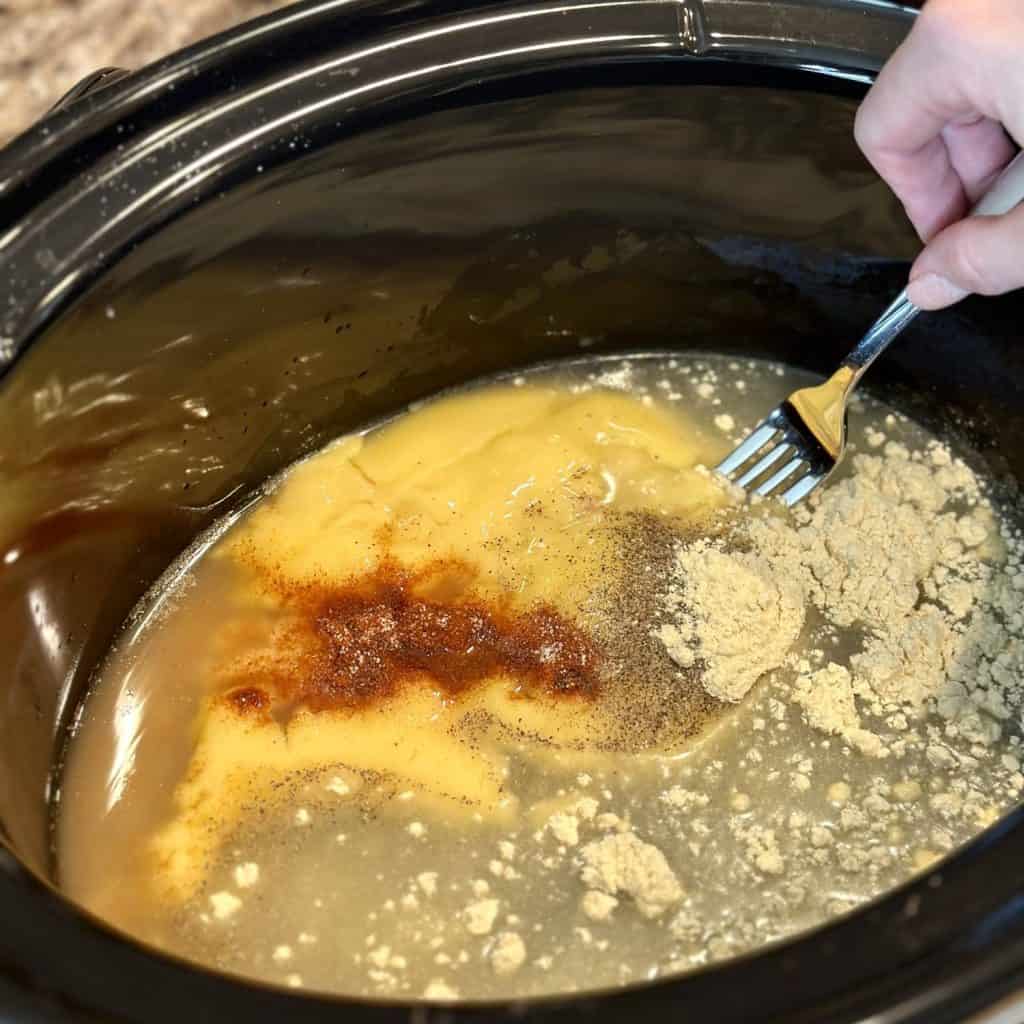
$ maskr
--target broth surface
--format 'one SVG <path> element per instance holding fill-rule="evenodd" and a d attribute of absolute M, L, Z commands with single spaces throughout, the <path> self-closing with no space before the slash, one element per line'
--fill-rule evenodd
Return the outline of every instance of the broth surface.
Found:
<path fill-rule="evenodd" d="M 72 898 L 143 940 L 222 969 L 297 988 L 430 999 L 513 997 L 614 986 L 683 971 L 819 924 L 893 887 L 974 836 L 1020 799 L 1021 538 L 1012 514 L 993 502 L 968 453 L 868 397 L 851 415 L 851 456 L 826 494 L 791 517 L 739 506 L 705 471 L 808 375 L 765 362 L 714 356 L 583 360 L 441 397 L 303 461 L 175 568 L 138 613 L 97 678 L 70 742 L 57 814 L 60 882 Z M 900 561 L 917 536 L 935 538 L 934 550 Z M 799 597 L 778 589 L 791 561 Z M 750 606 L 751 620 L 728 632 L 725 620 Z"/>

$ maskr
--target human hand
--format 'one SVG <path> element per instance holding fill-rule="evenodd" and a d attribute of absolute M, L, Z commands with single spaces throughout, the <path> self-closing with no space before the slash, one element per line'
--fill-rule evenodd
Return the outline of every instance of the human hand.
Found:
<path fill-rule="evenodd" d="M 1024 140 L 1024 4 L 1019 0 L 928 0 L 909 36 L 884 67 L 857 114 L 854 134 L 865 155 L 903 203 L 908 215 L 926 246 L 910 270 L 909 300 L 922 309 L 941 309 L 974 292 L 991 296 L 1024 286 L 1024 205 L 1000 217 L 963 218 L 1010 161 L 1016 149 L 1011 139 Z"/>

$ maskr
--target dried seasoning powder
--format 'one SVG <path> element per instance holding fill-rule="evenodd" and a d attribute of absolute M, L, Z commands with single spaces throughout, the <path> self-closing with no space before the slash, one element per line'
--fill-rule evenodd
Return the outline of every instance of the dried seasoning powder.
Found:
<path fill-rule="evenodd" d="M 661 602 L 665 619 L 656 633 L 679 666 L 700 668 L 705 690 L 720 699 L 741 700 L 758 679 L 788 662 L 791 698 L 812 728 L 839 738 L 865 755 L 882 758 L 889 753 L 883 736 L 863 719 L 905 712 L 918 718 L 932 707 L 969 741 L 989 746 L 1001 736 L 1001 723 L 1020 702 L 1024 651 L 1022 635 L 1020 552 L 1010 551 L 974 473 L 939 443 L 912 455 L 904 445 L 888 442 L 880 454 L 853 456 L 850 476 L 822 489 L 790 516 L 739 514 L 716 539 L 678 543 L 673 571 Z M 816 623 L 794 651 L 805 620 L 813 611 Z"/>
<path fill-rule="evenodd" d="M 740 700 L 763 674 L 780 666 L 799 635 L 804 621 L 804 593 L 799 583 L 775 571 L 770 563 L 754 552 L 727 552 L 712 542 L 702 540 L 678 548 L 664 605 L 672 620 L 656 631 L 674 662 L 685 668 L 702 663 L 704 688 L 717 699 L 734 702 Z"/>
<path fill-rule="evenodd" d="M 675 874 L 658 847 L 640 840 L 632 831 L 603 837 L 588 844 L 581 851 L 582 864 L 581 877 L 584 884 L 593 890 L 612 896 L 621 894 L 631 897 L 643 917 L 656 918 L 682 899 L 683 892 Z"/>

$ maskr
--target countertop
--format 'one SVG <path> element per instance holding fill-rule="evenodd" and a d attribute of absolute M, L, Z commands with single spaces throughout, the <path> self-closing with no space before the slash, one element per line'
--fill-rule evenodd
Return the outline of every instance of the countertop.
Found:
<path fill-rule="evenodd" d="M 286 0 L 0 0 L 0 141 L 0 146 L 33 122 L 85 74 L 104 65 L 136 69 L 172 51 L 243 20 L 286 5 Z"/>

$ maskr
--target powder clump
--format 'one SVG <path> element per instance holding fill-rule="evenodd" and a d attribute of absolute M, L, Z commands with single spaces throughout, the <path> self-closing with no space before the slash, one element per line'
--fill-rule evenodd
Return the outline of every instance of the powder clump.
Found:
<path fill-rule="evenodd" d="M 947 617 L 936 606 L 924 605 L 903 618 L 895 628 L 880 630 L 867 638 L 863 651 L 851 657 L 851 666 L 858 676 L 884 704 L 907 704 L 917 709 L 940 691 L 947 676 L 947 662 L 955 642 L 952 628 Z"/>
<path fill-rule="evenodd" d="M 490 932 L 498 914 L 500 904 L 497 899 L 483 899 L 467 906 L 464 913 L 467 931 L 474 935 L 483 935 Z"/>
<path fill-rule="evenodd" d="M 796 680 L 793 693 L 795 701 L 803 710 L 806 721 L 813 728 L 825 733 L 838 736 L 868 756 L 883 757 L 886 752 L 878 736 L 862 726 L 862 720 L 856 706 L 852 675 L 848 669 L 836 663 L 830 663 L 819 670 L 801 673 Z"/>
<path fill-rule="evenodd" d="M 611 920 L 613 913 L 619 902 L 617 898 L 599 890 L 587 890 L 581 900 L 581 909 L 585 916 L 596 922 L 606 922 Z"/>
<path fill-rule="evenodd" d="M 703 684 L 708 693 L 721 700 L 735 702 L 743 698 L 762 675 L 780 666 L 801 632 L 804 619 L 804 594 L 799 583 L 772 570 L 771 564 L 754 552 L 727 552 L 712 542 L 700 541 L 678 546 L 664 608 L 672 619 L 656 631 L 671 658 L 684 669 L 703 663 Z"/>
<path fill-rule="evenodd" d="M 786 664 L 792 670 L 778 677 L 811 728 L 842 740 L 866 756 L 883 758 L 891 753 L 887 739 L 865 715 L 897 723 L 904 712 L 919 717 L 933 707 L 957 734 L 986 746 L 999 738 L 1005 703 L 991 697 L 1005 691 L 1022 660 L 1020 649 L 1008 640 L 1020 598 L 1009 586 L 993 586 L 994 571 L 1006 558 L 991 508 L 970 468 L 937 446 L 928 458 L 910 454 L 905 446 L 888 441 L 879 454 L 853 456 L 850 475 L 820 490 L 790 514 L 738 514 L 734 510 L 716 539 L 679 542 L 660 606 L 664 620 L 655 632 L 677 665 L 698 672 L 706 692 L 722 700 L 740 701 L 761 676 Z M 806 626 L 803 650 L 793 650 Z"/>
<path fill-rule="evenodd" d="M 647 918 L 656 918 L 682 899 L 683 891 L 674 872 L 658 847 L 640 840 L 632 831 L 608 836 L 589 843 L 581 850 L 582 869 L 581 878 L 587 887 L 610 896 L 625 895 L 632 898 L 641 914 Z"/>
<path fill-rule="evenodd" d="M 502 975 L 512 974 L 519 970 L 526 958 L 526 947 L 520 935 L 514 932 L 503 932 L 498 935 L 490 955 L 490 963 L 495 974 Z"/>

